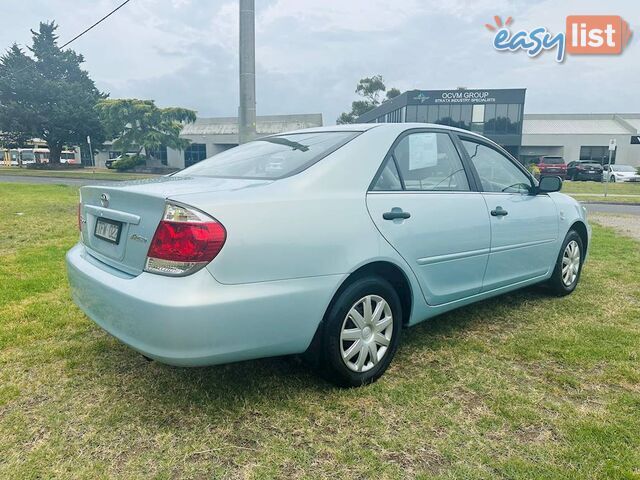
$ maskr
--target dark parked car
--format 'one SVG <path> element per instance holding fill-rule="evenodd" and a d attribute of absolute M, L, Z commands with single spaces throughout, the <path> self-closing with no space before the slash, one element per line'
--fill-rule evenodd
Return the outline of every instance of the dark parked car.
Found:
<path fill-rule="evenodd" d="M 535 164 L 540 170 L 540 177 L 549 176 L 558 176 L 565 179 L 567 175 L 567 166 L 561 156 L 541 156 Z"/>
<path fill-rule="evenodd" d="M 573 181 L 580 180 L 591 180 L 600 182 L 602 179 L 603 168 L 601 164 L 591 161 L 586 161 L 576 161 L 570 162 L 567 166 L 567 177 Z"/>

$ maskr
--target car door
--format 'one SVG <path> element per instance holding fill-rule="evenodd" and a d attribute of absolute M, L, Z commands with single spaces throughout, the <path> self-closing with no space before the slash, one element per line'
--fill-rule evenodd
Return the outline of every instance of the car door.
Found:
<path fill-rule="evenodd" d="M 473 137 L 465 137 L 461 135 L 460 139 L 481 189 L 489 214 L 491 229 L 491 249 L 483 283 L 482 292 L 491 290 L 544 275 L 553 267 L 557 253 L 558 216 L 555 204 L 547 194 L 532 195 L 533 181 L 520 164 L 495 146 Z"/>
<path fill-rule="evenodd" d="M 489 219 L 481 193 L 476 191 L 475 180 L 469 176 L 453 139 L 447 132 L 432 130 L 411 130 L 399 137 L 386 158 L 367 195 L 367 206 L 372 219 L 384 238 L 396 249 L 409 265 L 417 277 L 426 301 L 432 305 L 439 305 L 473 295 L 480 291 L 489 253 L 490 241 Z"/>

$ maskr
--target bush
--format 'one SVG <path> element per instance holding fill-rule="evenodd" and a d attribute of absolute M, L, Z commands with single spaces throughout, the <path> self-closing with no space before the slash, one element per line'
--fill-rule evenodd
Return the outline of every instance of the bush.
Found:
<path fill-rule="evenodd" d="M 537 165 L 532 163 L 527 166 L 527 168 L 530 172 L 535 178 L 539 179 L 540 175 L 540 169 Z"/>
<path fill-rule="evenodd" d="M 50 170 L 54 171 L 67 170 L 72 170 L 81 169 L 85 166 L 81 163 L 63 163 L 59 164 L 43 163 L 35 163 L 33 164 L 28 164 L 24 165 L 27 169 L 40 170 Z"/>
<path fill-rule="evenodd" d="M 143 155 L 136 155 L 132 156 L 126 156 L 118 160 L 113 163 L 113 168 L 119 171 L 123 171 L 130 170 L 138 166 L 146 164 L 146 157 Z"/>

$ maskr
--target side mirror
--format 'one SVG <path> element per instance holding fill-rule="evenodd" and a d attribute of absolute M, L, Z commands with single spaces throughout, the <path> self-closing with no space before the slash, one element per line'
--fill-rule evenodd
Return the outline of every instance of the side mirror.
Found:
<path fill-rule="evenodd" d="M 547 193 L 560 191 L 562 187 L 562 179 L 557 176 L 545 176 L 540 179 L 539 184 L 537 190 L 538 193 Z"/>

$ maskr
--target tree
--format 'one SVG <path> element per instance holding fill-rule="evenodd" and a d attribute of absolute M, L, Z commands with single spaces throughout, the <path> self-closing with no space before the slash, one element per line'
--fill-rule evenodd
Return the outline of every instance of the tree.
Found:
<path fill-rule="evenodd" d="M 143 149 L 147 155 L 151 152 L 165 146 L 181 151 L 189 145 L 189 140 L 181 138 L 179 135 L 185 123 L 191 123 L 195 121 L 197 115 L 194 111 L 182 108 L 158 108 L 152 100 L 126 99 L 104 99 L 98 103 L 97 108 L 107 136 L 114 140 L 114 147 L 124 152 L 136 150 L 139 156 Z"/>
<path fill-rule="evenodd" d="M 98 101 L 107 96 L 98 90 L 86 71 L 81 69 L 84 58 L 70 49 L 62 50 L 57 44 L 56 23 L 40 23 L 38 32 L 32 31 L 33 44 L 29 49 L 32 56 L 28 56 L 16 43 L 0 58 L 0 129 L 6 138 L 13 139 L 41 138 L 46 141 L 50 151 L 49 163 L 60 163 L 60 155 L 64 146 L 82 144 L 89 135 L 95 143 L 101 143 L 104 139 L 103 131 L 95 106 Z"/>
<path fill-rule="evenodd" d="M 337 124 L 344 124 L 355 123 L 358 117 L 381 104 L 380 98 L 383 92 L 387 92 L 382 102 L 392 99 L 402 93 L 396 88 L 391 88 L 387 91 L 385 84 L 381 75 L 373 75 L 375 76 L 362 78 L 358 83 L 355 92 L 364 99 L 352 102 L 352 107 L 350 112 L 343 112 L 336 120 Z"/>

